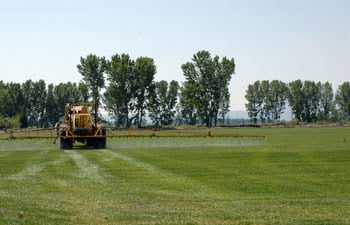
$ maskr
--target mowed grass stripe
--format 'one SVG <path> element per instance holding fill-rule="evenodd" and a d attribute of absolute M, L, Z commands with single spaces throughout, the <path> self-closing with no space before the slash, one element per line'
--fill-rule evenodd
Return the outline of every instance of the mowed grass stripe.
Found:
<path fill-rule="evenodd" d="M 138 160 L 129 156 L 113 151 L 104 151 L 112 157 L 123 160 L 131 164 L 144 170 L 148 171 L 156 176 L 156 178 L 167 184 L 174 184 L 177 186 L 181 186 L 185 189 L 182 190 L 188 192 L 192 197 L 207 198 L 223 199 L 226 197 L 219 195 L 216 191 L 201 183 L 196 180 L 192 180 L 185 176 L 181 176 L 181 175 L 162 170 L 151 164 L 144 162 Z"/>
<path fill-rule="evenodd" d="M 154 166 L 144 162 L 139 161 L 133 158 L 126 155 L 124 155 L 120 153 L 112 151 L 105 151 L 103 152 L 107 152 L 111 157 L 120 159 L 130 163 L 138 167 L 142 168 L 146 170 L 154 171 L 155 170 L 160 170 L 154 167 Z"/>
<path fill-rule="evenodd" d="M 33 166 L 33 170 L 34 169 L 36 164 L 37 165 L 47 162 L 47 157 L 48 151 L 46 150 L 42 150 L 44 151 L 13 151 L 16 153 L 10 154 L 13 156 L 10 158 L 8 157 L 0 159 L 1 161 L 0 173 L 4 177 L 9 177 L 13 175 L 17 174 Z M 5 153 L 6 154 L 7 150 Z"/>
<path fill-rule="evenodd" d="M 81 154 L 77 151 L 68 151 L 70 150 L 64 152 L 74 161 L 74 163 L 77 168 L 76 172 L 78 177 L 88 179 L 94 182 L 98 182 L 104 184 L 106 183 L 105 179 L 101 176 L 101 172 L 100 171 L 99 166 L 88 160 Z"/>
<path fill-rule="evenodd" d="M 72 211 L 56 206 L 63 204 L 57 203 L 64 199 L 57 189 L 53 189 L 50 184 L 53 179 L 56 179 L 57 176 L 52 176 L 53 174 L 47 172 L 48 168 L 54 166 L 58 166 L 66 162 L 61 152 L 55 151 L 57 152 L 45 152 L 45 156 L 39 164 L 35 164 L 42 170 L 35 170 L 35 173 L 23 171 L 31 171 L 30 167 L 28 167 L 17 175 L 18 179 L 3 179 L 0 183 L 0 208 L 2 208 L 5 215 L 4 221 L 13 221 L 14 224 L 33 224 L 33 221 L 38 221 L 38 224 L 48 220 L 57 222 L 68 221 L 61 219 L 71 216 L 70 212 L 74 212 L 74 208 Z M 12 160 L 16 160 L 21 157 L 23 164 L 29 165 L 29 162 L 37 162 L 37 155 L 34 153 L 40 153 L 40 151 L 33 151 L 32 154 L 20 154 L 25 152 L 15 151 L 16 156 Z M 18 176 L 20 174 L 27 175 L 22 180 L 22 176 Z"/>
<path fill-rule="evenodd" d="M 266 179 L 266 184 L 259 188 L 263 190 L 268 187 L 267 191 L 275 194 L 287 197 L 293 197 L 297 196 L 299 198 L 315 196 L 315 197 L 320 196 L 320 193 L 329 193 L 326 195 L 340 194 L 344 194 L 346 189 L 350 188 L 348 184 L 344 186 L 344 182 L 348 182 L 349 179 L 345 180 L 342 175 L 349 167 L 343 163 L 336 162 L 326 162 L 326 156 L 332 154 L 332 155 L 339 154 L 338 152 L 285 152 L 281 153 L 265 152 L 256 152 L 252 158 L 252 164 L 257 172 L 255 178 L 262 177 Z"/>
<path fill-rule="evenodd" d="M 183 223 L 183 217 L 179 216 L 187 213 L 183 210 L 177 213 L 177 210 L 171 207 L 167 207 L 166 204 L 174 204 L 166 200 L 163 205 L 162 202 L 154 201 L 154 197 L 159 200 L 164 196 L 160 193 L 154 196 L 155 188 L 148 188 L 148 186 L 152 176 L 147 176 L 148 171 L 123 160 L 113 158 L 104 151 L 80 151 L 90 161 L 92 161 L 97 164 L 110 176 L 109 185 L 99 189 L 100 191 L 99 196 L 95 196 L 97 200 L 103 202 L 103 207 L 99 210 L 98 214 L 108 218 L 105 222 L 114 221 L 113 224 L 124 224 L 138 221 L 137 224 L 153 224 L 155 218 L 163 224 L 167 224 L 169 221 L 169 217 L 161 218 L 165 215 L 175 214 Z M 185 217 L 188 219 L 191 217 Z"/>
<path fill-rule="evenodd" d="M 64 158 L 63 154 L 59 154 L 57 157 L 53 158 L 47 157 L 48 152 L 50 151 L 40 151 L 37 157 L 28 157 L 27 160 L 28 160 L 25 164 L 27 167 L 20 171 L 15 174 L 9 175 L 4 177 L 4 179 L 11 180 L 19 181 L 26 180 L 35 179 L 35 177 L 39 172 L 43 170 L 47 167 L 51 165 L 57 165 L 69 159 L 65 157 Z M 40 163 L 35 161 L 40 160 Z"/>
<path fill-rule="evenodd" d="M 60 158 L 58 159 L 53 161 L 42 163 L 36 164 L 32 164 L 32 165 L 27 167 L 23 170 L 13 175 L 6 177 L 5 178 L 5 179 L 10 180 L 14 180 L 19 181 L 27 179 L 30 179 L 38 173 L 47 167 L 47 166 L 52 165 L 58 164 L 62 162 L 67 159 Z"/>
<path fill-rule="evenodd" d="M 7 158 L 9 158 L 13 152 L 14 151 L 10 151 L 6 150 L 8 151 L 0 151 L 0 162 L 4 161 L 2 160 L 7 160 Z"/>

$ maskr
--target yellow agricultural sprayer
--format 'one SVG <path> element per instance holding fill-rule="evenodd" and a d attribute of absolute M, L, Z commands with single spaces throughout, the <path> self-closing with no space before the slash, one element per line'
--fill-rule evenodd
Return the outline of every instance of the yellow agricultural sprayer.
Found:
<path fill-rule="evenodd" d="M 252 135 L 226 134 L 215 133 L 206 129 L 189 130 L 185 129 L 144 129 L 104 126 L 104 124 L 93 119 L 93 113 L 94 103 L 87 103 L 85 104 L 70 104 L 65 107 L 64 122 L 58 122 L 53 128 L 31 129 L 10 129 L 6 130 L 0 134 L 0 140 L 46 139 L 52 138 L 56 144 L 56 139 L 60 139 L 60 149 L 72 149 L 75 142 L 79 142 L 84 144 L 88 147 L 97 148 L 106 148 L 107 142 L 107 138 L 119 138 L 120 140 L 113 143 L 120 143 L 120 147 L 125 147 L 126 139 L 135 146 L 135 139 L 141 140 L 139 146 L 146 147 L 155 147 L 154 145 L 148 146 L 150 142 L 144 140 L 152 140 L 158 146 L 162 147 L 166 141 L 170 146 L 183 146 L 212 145 L 225 145 L 225 143 L 241 142 L 256 140 L 263 140 L 266 136 Z"/>

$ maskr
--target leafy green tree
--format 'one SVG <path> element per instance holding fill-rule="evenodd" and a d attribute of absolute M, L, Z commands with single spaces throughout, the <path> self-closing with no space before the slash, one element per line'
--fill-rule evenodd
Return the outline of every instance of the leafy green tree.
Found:
<path fill-rule="evenodd" d="M 331 113 L 330 121 L 333 122 L 338 122 L 344 120 L 344 116 L 342 111 L 337 107 L 336 106 L 336 105 L 333 105 Z M 335 104 L 335 100 L 334 103 Z"/>
<path fill-rule="evenodd" d="M 33 103 L 34 109 L 33 107 L 35 118 L 36 116 L 36 121 L 35 125 L 38 127 L 44 127 L 45 125 L 45 118 L 46 102 L 46 98 L 47 94 L 46 89 L 46 85 L 45 81 L 41 79 L 41 80 L 38 81 L 33 83 L 33 89 L 34 97 L 35 101 Z"/>
<path fill-rule="evenodd" d="M 25 126 L 32 126 L 43 127 L 45 124 L 46 92 L 46 86 L 45 81 L 41 80 L 34 82 L 31 80 L 27 80 L 22 86 L 24 102 L 23 100 L 23 117 L 21 123 Z"/>
<path fill-rule="evenodd" d="M 150 116 L 155 126 L 160 126 L 167 125 L 171 124 L 174 120 L 175 112 L 175 106 L 177 102 L 177 98 L 179 86 L 177 81 L 171 81 L 169 85 L 167 81 L 163 80 L 155 83 L 155 87 L 153 92 L 151 92 L 149 100 L 149 106 Z"/>
<path fill-rule="evenodd" d="M 303 82 L 300 80 L 296 80 L 294 81 L 289 83 L 288 88 L 289 86 L 288 97 L 288 101 L 293 113 L 295 119 L 299 120 L 300 121 L 302 120 L 303 104 L 303 100 L 304 96 L 303 91 Z"/>
<path fill-rule="evenodd" d="M 116 54 L 112 56 L 110 61 L 108 61 L 106 71 L 109 84 L 105 93 L 105 97 L 106 109 L 113 112 L 116 118 L 117 125 L 122 125 L 128 127 L 131 125 L 131 120 L 130 115 L 133 108 L 133 99 L 136 88 L 135 85 L 135 75 L 134 71 L 135 63 L 127 54 L 122 54 L 120 55 Z"/>
<path fill-rule="evenodd" d="M 192 57 L 192 62 L 188 62 L 182 65 L 182 68 L 186 81 L 183 88 L 191 89 L 187 90 L 194 93 L 193 99 L 189 102 L 197 111 L 202 120 L 205 122 L 206 126 L 210 127 L 217 119 L 225 88 L 228 87 L 231 77 L 235 70 L 235 66 L 234 59 L 228 59 L 224 56 L 220 62 L 218 55 L 212 58 L 208 51 L 199 51 Z"/>
<path fill-rule="evenodd" d="M 133 86 L 135 87 L 134 93 L 135 105 L 135 121 L 137 126 L 140 127 L 142 126 L 142 122 L 145 115 L 145 112 L 147 101 L 148 96 L 150 92 L 156 71 L 156 67 L 152 58 L 144 57 L 140 57 L 136 59 L 134 67 L 134 82 Z"/>
<path fill-rule="evenodd" d="M 303 110 L 301 114 L 301 117 L 302 121 L 310 123 L 311 122 L 315 122 L 317 121 L 319 105 L 320 101 L 320 88 L 321 84 L 320 83 L 316 83 L 312 81 L 304 81 L 303 90 Z"/>
<path fill-rule="evenodd" d="M 257 123 L 258 119 L 258 116 L 261 111 L 261 109 L 263 102 L 263 98 L 261 90 L 261 82 L 259 81 L 255 81 L 254 84 L 248 86 L 245 97 L 248 102 L 248 103 L 245 104 L 246 109 L 248 113 L 248 115 L 253 123 Z"/>
<path fill-rule="evenodd" d="M 90 90 L 90 94 L 95 104 L 94 110 L 95 109 L 94 117 L 95 121 L 95 125 L 96 125 L 98 118 L 98 108 L 100 104 L 100 91 L 104 86 L 104 73 L 107 67 L 105 58 L 103 57 L 98 57 L 95 55 L 91 54 L 87 56 L 86 57 L 86 58 L 81 57 L 80 60 L 80 64 L 76 65 L 79 72 L 83 77 L 83 79 Z"/>
<path fill-rule="evenodd" d="M 214 73 L 212 85 L 213 101 L 213 108 L 212 113 L 214 117 L 214 126 L 218 125 L 217 124 L 218 116 L 220 109 L 222 113 L 228 112 L 230 97 L 228 89 L 230 82 L 231 78 L 235 71 L 235 64 L 234 59 L 228 59 L 224 56 L 220 62 L 218 55 L 213 58 L 214 68 Z M 220 108 L 224 106 L 226 108 Z"/>
<path fill-rule="evenodd" d="M 302 82 L 301 80 L 297 80 L 290 83 L 289 84 L 288 100 L 291 107 L 294 115 L 296 119 L 301 121 L 308 122 L 313 122 L 317 121 L 318 116 L 320 108 L 321 94 L 321 82 L 316 83 L 312 81 L 306 81 Z"/>
<path fill-rule="evenodd" d="M 3 91 L 5 92 L 3 96 L 4 100 L 3 101 L 4 106 L 3 115 L 7 117 L 13 117 L 18 115 L 22 116 L 23 112 L 23 95 L 22 91 L 21 86 L 19 83 L 15 83 L 11 82 L 5 85 Z"/>
<path fill-rule="evenodd" d="M 5 103 L 7 91 L 6 93 L 6 87 L 3 81 L 1 79 L 0 81 L 0 116 L 5 116 L 6 112 L 5 113 L 6 107 L 6 103 Z"/>
<path fill-rule="evenodd" d="M 68 82 L 66 85 L 69 85 L 68 89 L 69 87 L 71 90 L 69 95 L 70 99 L 70 103 L 80 103 L 81 99 L 81 94 L 79 89 L 78 88 L 77 84 L 75 83 Z"/>
<path fill-rule="evenodd" d="M 30 79 L 23 83 L 22 86 L 24 100 L 23 109 L 23 117 L 21 121 L 22 125 L 26 127 L 29 126 L 33 126 L 36 124 L 36 120 L 37 116 L 35 110 L 35 106 L 36 97 L 34 91 L 34 82 Z"/>
<path fill-rule="evenodd" d="M 55 101 L 54 90 L 54 86 L 53 84 L 49 84 L 47 88 L 46 108 L 46 121 L 48 126 L 53 127 L 55 124 L 59 119 L 59 115 L 58 108 Z"/>
<path fill-rule="evenodd" d="M 166 110 L 164 110 L 165 114 L 164 118 L 163 125 L 167 125 L 171 124 L 174 120 L 176 110 L 175 108 L 177 104 L 178 98 L 179 89 L 180 87 L 178 82 L 174 80 L 172 80 L 169 85 L 169 88 L 167 92 L 167 99 Z"/>
<path fill-rule="evenodd" d="M 267 122 L 276 121 L 280 119 L 281 114 L 285 108 L 287 96 L 288 89 L 286 84 L 281 81 L 275 80 L 271 82 L 267 80 L 257 81 L 252 85 L 249 85 L 246 94 L 246 98 L 248 101 L 246 108 L 251 119 L 255 123 L 257 122 L 258 114 L 260 117 L 260 119 L 263 123 L 267 121 Z"/>
<path fill-rule="evenodd" d="M 340 110 L 342 114 L 342 119 L 345 120 L 349 120 L 350 118 L 350 82 L 346 81 L 348 82 L 345 82 L 341 85 L 338 88 L 336 94 L 336 103 Z"/>
<path fill-rule="evenodd" d="M 89 99 L 89 93 L 87 85 L 83 82 L 79 82 L 78 86 L 79 96 L 80 94 L 79 101 L 76 103 L 80 102 L 78 103 L 87 103 Z"/>
<path fill-rule="evenodd" d="M 152 121 L 154 127 L 161 127 L 161 109 L 160 105 L 161 99 L 160 101 L 161 96 L 159 95 L 160 89 L 162 89 L 163 82 L 155 82 L 150 86 L 149 91 L 149 93 L 147 98 L 148 100 L 147 108 L 149 112 L 149 116 Z M 167 86 L 167 82 L 165 80 L 166 84 Z"/>
<path fill-rule="evenodd" d="M 55 86 L 54 87 L 53 91 L 54 95 L 54 100 L 57 108 L 55 109 L 53 114 L 56 116 L 52 116 L 58 119 L 63 116 L 64 116 L 64 107 L 69 103 L 75 103 L 75 102 L 71 95 L 72 95 L 71 88 L 73 87 L 72 83 L 68 82 L 69 83 L 61 83 Z"/>
<path fill-rule="evenodd" d="M 174 123 L 176 125 L 181 125 L 185 124 L 185 123 L 182 116 L 181 112 L 181 108 L 180 104 L 181 100 L 180 96 L 181 96 L 179 92 L 179 102 L 180 103 L 176 104 L 175 108 L 175 112 Z"/>
<path fill-rule="evenodd" d="M 271 116 L 273 121 L 278 121 L 285 108 L 287 96 L 287 92 L 288 90 L 287 86 L 284 82 L 276 80 L 271 81 L 269 87 L 269 96 L 270 104 L 269 102 L 271 112 Z"/>
<path fill-rule="evenodd" d="M 45 127 L 46 92 L 46 85 L 44 80 L 40 80 L 34 83 L 32 80 L 28 80 L 21 85 L 17 84 L 9 84 L 9 91 L 10 95 L 8 101 L 9 108 L 12 112 L 13 116 L 18 114 L 19 112 L 21 120 L 21 125 L 25 127 L 30 126 Z M 22 90 L 19 90 L 19 87 L 21 87 Z"/>
<path fill-rule="evenodd" d="M 194 89 L 190 86 L 194 84 L 189 83 L 185 83 L 183 87 L 180 88 L 180 98 L 178 110 L 180 115 L 180 119 L 181 117 L 182 119 L 181 125 L 183 122 L 184 124 L 195 125 L 197 121 L 198 117 L 198 114 L 196 108 L 194 107 L 195 103 L 195 93 L 190 90 Z"/>
<path fill-rule="evenodd" d="M 321 85 L 320 94 L 320 110 L 319 117 L 322 121 L 323 120 L 329 121 L 331 118 L 331 113 L 333 109 L 334 105 L 333 100 L 334 96 L 332 86 L 329 82 L 325 82 L 325 83 Z"/>
<path fill-rule="evenodd" d="M 21 125 L 20 121 L 20 117 L 19 115 L 12 117 L 4 117 L 0 115 L 0 129 L 7 128 L 19 128 Z"/>
<path fill-rule="evenodd" d="M 260 118 L 263 124 L 264 123 L 267 121 L 267 122 L 271 122 L 271 117 L 272 101 L 270 93 L 270 82 L 267 80 L 262 80 L 260 86 L 260 92 L 262 99 L 262 103 L 260 113 Z"/>
<path fill-rule="evenodd" d="M 228 88 L 225 88 L 222 93 L 222 97 L 220 103 L 220 108 L 219 106 L 220 112 L 219 112 L 221 115 L 223 125 L 225 122 L 225 117 L 228 112 L 229 112 L 230 102 L 230 94 Z"/>

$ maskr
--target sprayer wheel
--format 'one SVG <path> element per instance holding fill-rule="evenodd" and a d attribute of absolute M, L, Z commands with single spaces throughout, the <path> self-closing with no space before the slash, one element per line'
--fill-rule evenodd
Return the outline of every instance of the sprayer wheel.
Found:
<path fill-rule="evenodd" d="M 60 149 L 72 149 L 73 145 L 72 139 L 68 138 L 65 138 L 61 137 L 60 140 Z M 64 136 L 66 135 L 66 131 L 62 131 L 60 134 L 60 136 Z"/>
<path fill-rule="evenodd" d="M 99 148 L 104 149 L 106 148 L 106 137 L 102 138 L 98 141 L 101 142 L 99 144 Z"/>

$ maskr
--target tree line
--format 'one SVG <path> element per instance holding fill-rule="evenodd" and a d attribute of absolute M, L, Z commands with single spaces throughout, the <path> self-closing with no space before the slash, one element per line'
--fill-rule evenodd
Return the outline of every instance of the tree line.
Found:
<path fill-rule="evenodd" d="M 284 111 L 287 105 L 291 108 L 293 117 L 296 120 L 309 123 L 320 121 L 326 121 L 333 122 L 349 120 L 350 118 L 350 82 L 345 82 L 339 86 L 335 93 L 334 92 L 332 86 L 329 82 L 322 83 L 320 82 L 296 80 L 292 82 L 286 83 L 276 80 L 271 81 L 265 80 L 257 81 L 252 84 L 248 85 L 245 97 L 247 101 L 246 109 L 251 120 L 251 122 L 256 123 L 259 121 L 263 123 L 268 122 L 275 122 L 280 120 L 281 115 Z"/>
<path fill-rule="evenodd" d="M 64 107 L 67 103 L 76 102 L 87 102 L 89 98 L 87 86 L 82 81 L 78 84 L 69 82 L 65 83 L 61 83 L 57 85 L 51 84 L 46 85 L 45 80 L 34 81 L 28 80 L 23 83 L 13 83 L 15 82 L 5 83 L 0 80 L 0 118 L 9 118 L 6 120 L 11 121 L 15 127 L 21 126 L 22 127 L 34 126 L 39 127 L 52 127 L 64 114 Z"/>
<path fill-rule="evenodd" d="M 35 81 L 29 80 L 23 83 L 5 83 L 0 80 L 0 118 L 14 118 L 23 127 L 33 126 L 40 127 L 49 127 L 54 125 L 64 113 L 64 106 L 68 103 L 77 103 L 94 102 L 96 113 L 100 107 L 104 107 L 108 114 L 114 118 L 117 126 L 129 127 L 133 125 L 140 127 L 144 125 L 146 113 L 152 121 L 152 125 L 158 127 L 171 124 L 194 124 L 203 123 L 209 127 L 217 124 L 218 118 L 225 118 L 225 114 L 229 111 L 229 104 L 230 98 L 228 86 L 235 69 L 234 59 L 214 57 L 207 51 L 203 50 L 196 53 L 190 61 L 183 64 L 182 70 L 186 80 L 181 86 L 175 79 L 169 82 L 164 80 L 155 82 L 156 66 L 153 59 L 148 57 L 140 57 L 134 60 L 127 54 L 115 54 L 109 59 L 91 54 L 80 58 L 80 62 L 77 66 L 78 71 L 82 76 L 82 81 L 78 83 L 61 83 L 57 85 L 52 84 L 46 85 L 44 80 Z M 101 95 L 103 88 L 105 92 Z"/>

